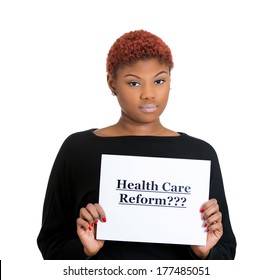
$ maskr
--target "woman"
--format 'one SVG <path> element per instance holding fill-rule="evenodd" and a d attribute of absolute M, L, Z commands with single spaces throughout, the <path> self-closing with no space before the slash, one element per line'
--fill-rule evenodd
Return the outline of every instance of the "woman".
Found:
<path fill-rule="evenodd" d="M 160 116 L 163 112 L 167 104 L 170 88 L 171 72 L 173 65 L 171 50 L 159 37 L 146 31 L 138 30 L 129 32 L 118 38 L 109 51 L 107 59 L 107 81 L 110 89 L 116 97 L 121 108 L 121 116 L 118 122 L 108 127 L 76 133 L 68 137 L 62 146 L 55 161 L 49 180 L 44 206 L 42 227 L 38 239 L 38 245 L 45 259 L 235 259 L 236 241 L 231 227 L 220 168 L 216 153 L 208 143 L 185 134 L 176 132 L 163 126 L 160 121 Z M 199 206 L 203 221 L 203 226 L 207 228 L 207 237 L 206 246 L 124 242 L 96 240 L 96 223 L 101 222 L 106 222 L 106 214 L 103 209 L 103 205 L 98 204 L 99 183 L 101 159 L 101 154 L 110 154 L 175 158 L 211 160 L 210 199 Z"/>

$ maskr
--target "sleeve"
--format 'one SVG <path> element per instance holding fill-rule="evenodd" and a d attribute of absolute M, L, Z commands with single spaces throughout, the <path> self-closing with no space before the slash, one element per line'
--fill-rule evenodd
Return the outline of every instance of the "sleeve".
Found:
<path fill-rule="evenodd" d="M 211 251 L 207 259 L 214 260 L 232 260 L 235 258 L 236 246 L 236 239 L 233 232 L 231 225 L 227 203 L 224 189 L 222 176 L 219 163 L 218 158 L 215 151 L 213 149 L 213 153 L 211 167 L 210 192 L 210 199 L 215 198 L 218 202 L 222 216 L 223 231 L 223 235 L 219 241 Z"/>
<path fill-rule="evenodd" d="M 86 257 L 84 253 L 83 247 L 76 233 L 76 221 L 71 211 L 70 199 L 68 173 L 67 170 L 67 153 L 69 153 L 69 138 L 67 138 L 63 144 L 54 162 L 49 179 L 43 207 L 43 211 L 42 226 L 37 239 L 37 243 L 44 259 L 85 259 Z"/>

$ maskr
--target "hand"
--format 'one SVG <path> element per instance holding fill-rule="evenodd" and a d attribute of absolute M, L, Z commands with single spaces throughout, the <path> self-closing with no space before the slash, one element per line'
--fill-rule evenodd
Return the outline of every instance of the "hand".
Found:
<path fill-rule="evenodd" d="M 86 255 L 90 257 L 95 255 L 103 246 L 105 241 L 101 240 L 97 240 L 96 237 L 96 226 L 99 220 L 102 222 L 106 222 L 106 218 L 105 213 L 102 207 L 98 204 L 93 204 L 89 203 L 85 208 L 81 208 L 80 211 L 79 217 L 77 220 L 77 233 L 80 240 L 84 247 L 84 251 Z"/>
<path fill-rule="evenodd" d="M 215 246 L 222 236 L 223 235 L 222 216 L 221 212 L 219 210 L 219 206 L 216 200 L 217 199 L 210 199 L 210 200 L 204 203 L 201 207 L 200 211 L 202 214 L 203 226 L 207 228 L 207 235 L 206 246 L 199 246 L 195 245 L 191 246 L 191 248 L 195 254 L 199 257 L 203 259 L 207 257 L 211 249 Z"/>

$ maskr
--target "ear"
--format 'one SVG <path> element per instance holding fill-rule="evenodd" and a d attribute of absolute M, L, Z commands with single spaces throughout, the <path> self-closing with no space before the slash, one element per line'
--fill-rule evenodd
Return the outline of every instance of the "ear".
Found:
<path fill-rule="evenodd" d="M 107 75 L 107 82 L 109 87 L 113 94 L 114 95 L 116 95 L 116 86 L 115 79 L 111 78 L 113 77 L 109 75 Z"/>

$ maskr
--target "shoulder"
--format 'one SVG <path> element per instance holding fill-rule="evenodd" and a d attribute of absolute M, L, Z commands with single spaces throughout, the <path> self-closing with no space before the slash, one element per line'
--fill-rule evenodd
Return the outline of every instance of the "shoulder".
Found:
<path fill-rule="evenodd" d="M 213 157 L 217 158 L 217 156 L 216 152 L 214 148 L 211 144 L 204 140 L 196 137 L 191 136 L 185 133 L 182 133 L 183 136 L 182 139 L 184 143 L 188 148 L 190 150 L 207 157 L 210 158 L 210 157 L 215 158 Z"/>
<path fill-rule="evenodd" d="M 94 134 L 93 131 L 96 129 L 90 129 L 82 131 L 81 131 L 70 134 L 65 140 L 65 142 L 75 142 L 85 140 L 89 138 L 93 138 L 91 137 L 95 135 Z"/>
<path fill-rule="evenodd" d="M 214 150 L 212 149 L 214 149 L 212 145 L 206 141 L 202 139 L 195 137 L 185 133 L 180 133 L 183 135 L 184 139 L 187 143 L 191 143 L 192 145 L 199 146 L 205 148 Z"/>
<path fill-rule="evenodd" d="M 62 145 L 61 149 L 67 151 L 67 150 L 70 151 L 75 149 L 79 149 L 80 147 L 84 147 L 90 143 L 92 142 L 92 140 L 94 137 L 93 130 L 95 129 L 88 129 L 90 130 L 81 131 L 70 134 L 64 141 Z"/>

